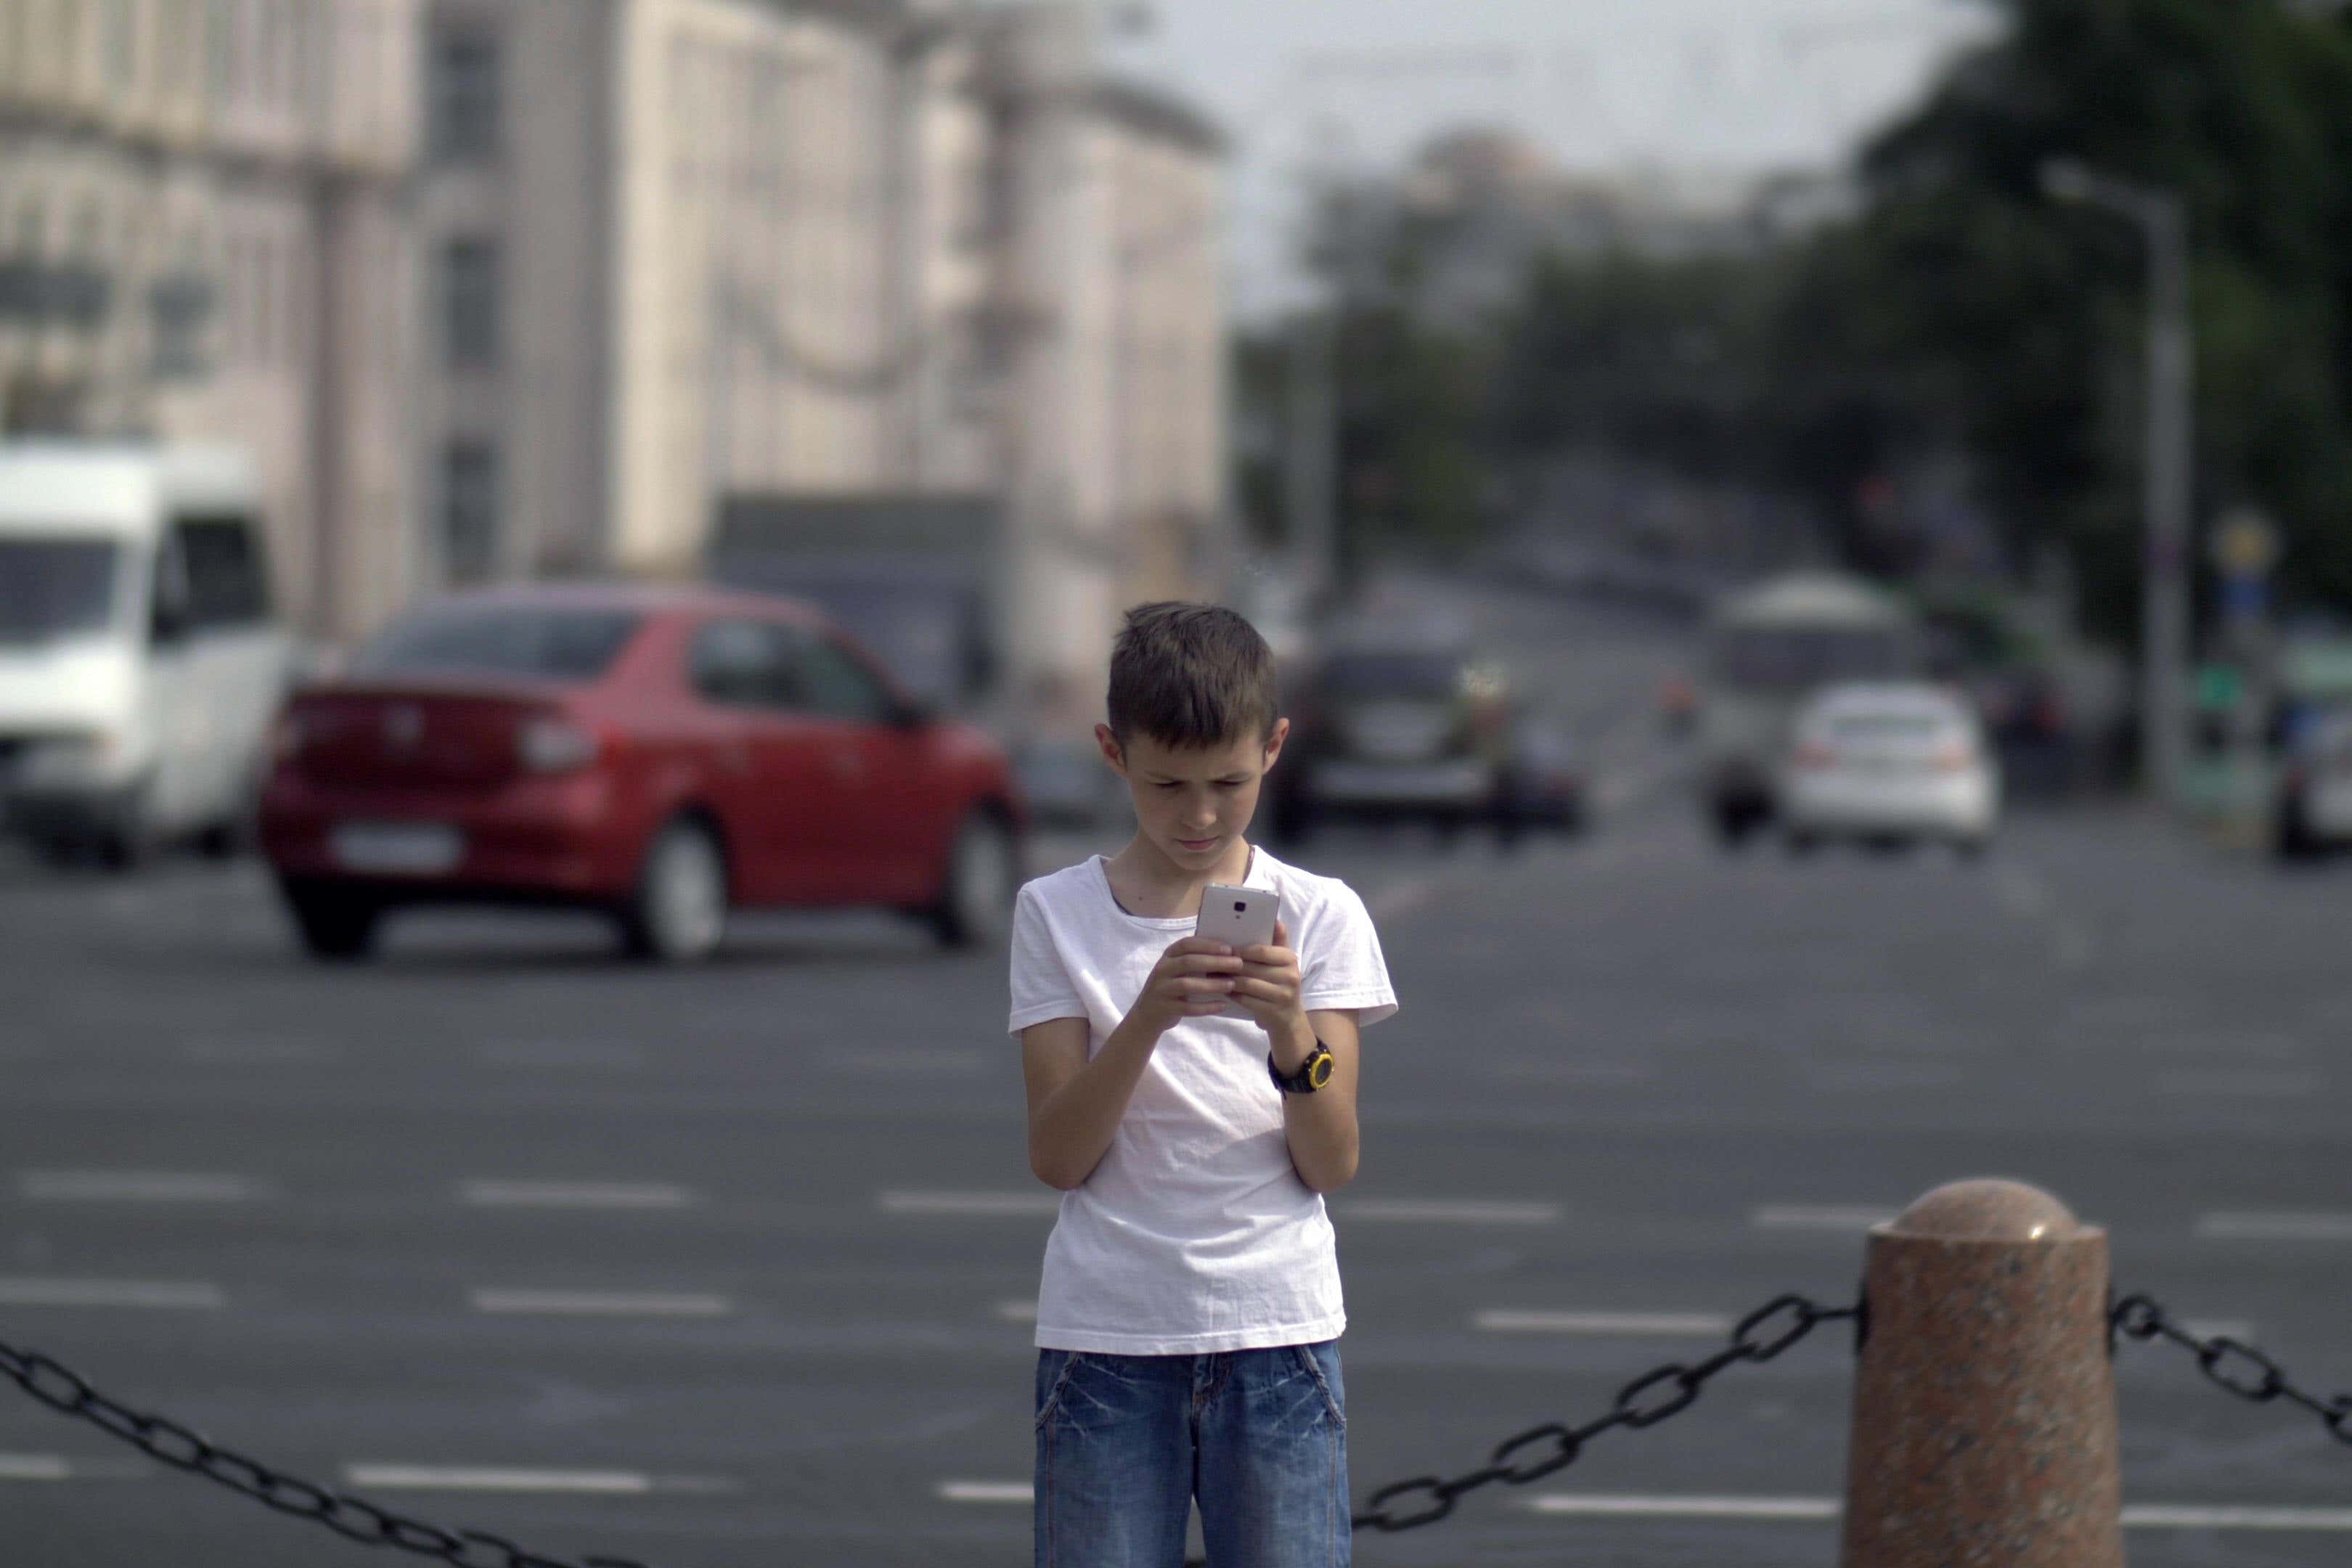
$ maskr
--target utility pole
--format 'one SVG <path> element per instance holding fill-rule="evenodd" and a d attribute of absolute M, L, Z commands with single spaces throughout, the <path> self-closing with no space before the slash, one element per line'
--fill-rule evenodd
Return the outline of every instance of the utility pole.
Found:
<path fill-rule="evenodd" d="M 1312 612 L 1319 609 L 1338 581 L 1336 516 L 1334 489 L 1337 462 L 1336 399 L 1333 384 L 1337 307 L 1302 309 L 1294 320 L 1288 363 L 1286 460 L 1286 510 L 1294 574 L 1302 603 Z"/>
<path fill-rule="evenodd" d="M 2189 260 L 2185 209 L 2178 194 L 2111 177 L 2071 160 L 2052 160 L 2042 168 L 2042 189 L 2055 199 L 2091 205 L 2132 219 L 2141 229 L 2149 266 L 2144 514 L 2142 678 L 2142 763 L 2145 780 L 2161 803 L 2170 804 L 2180 781 L 2186 758 L 2185 668 L 2189 649 L 2188 574 L 2193 454 L 2193 346 L 2189 309 Z"/>

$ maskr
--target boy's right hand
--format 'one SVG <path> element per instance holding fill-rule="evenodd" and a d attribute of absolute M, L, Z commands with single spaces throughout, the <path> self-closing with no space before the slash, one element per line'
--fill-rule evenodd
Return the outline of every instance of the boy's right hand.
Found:
<path fill-rule="evenodd" d="M 1148 979 L 1132 1012 L 1140 1016 L 1160 1034 L 1186 1017 L 1213 1016 L 1225 1009 L 1244 963 L 1228 945 L 1211 938 L 1191 936 L 1175 941 L 1163 952 Z"/>

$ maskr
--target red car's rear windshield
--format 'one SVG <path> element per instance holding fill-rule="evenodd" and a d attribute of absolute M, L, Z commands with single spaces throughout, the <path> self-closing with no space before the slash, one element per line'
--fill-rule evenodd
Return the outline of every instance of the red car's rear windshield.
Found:
<path fill-rule="evenodd" d="M 451 673 L 510 676 L 566 681 L 590 681 L 601 677 L 634 636 L 643 618 L 635 612 L 601 607 L 483 605 L 430 607 L 395 622 L 353 658 L 351 673 L 369 677 Z"/>

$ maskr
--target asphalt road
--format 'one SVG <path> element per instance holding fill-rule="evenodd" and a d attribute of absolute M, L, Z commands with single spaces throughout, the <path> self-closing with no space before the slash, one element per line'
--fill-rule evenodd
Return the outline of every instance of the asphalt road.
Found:
<path fill-rule="evenodd" d="M 1018 1563 L 1028 1551 L 1029 1302 L 1052 1200 L 1027 1174 L 1000 956 L 947 956 L 878 917 L 784 917 L 746 921 L 716 964 L 675 975 L 619 965 L 602 928 L 557 919 L 413 918 L 372 967 L 324 970 L 299 961 L 257 869 L 184 862 L 137 880 L 0 874 L 0 1341 L 55 1353 L 113 1393 L 299 1473 L 562 1555 L 610 1552 L 663 1567 Z M 1952 1176 L 2002 1173 L 2040 1182 L 2112 1230 L 2118 1283 L 2250 1335 L 2319 1390 L 2352 1389 L 2352 1205 L 2344 1165 L 2352 974 L 2340 961 L 2352 868 L 2284 877 L 2130 815 L 2021 817 L 1990 858 L 1719 855 L 1685 802 L 1642 795 L 1582 839 L 1500 858 L 1475 837 L 1444 852 L 1414 832 L 1322 839 L 1296 858 L 1351 880 L 1375 910 L 1404 1010 L 1367 1037 L 1362 1176 L 1334 1203 L 1352 1327 L 1344 1340 L 1356 1497 L 1396 1477 L 1474 1468 L 1498 1439 L 1540 1420 L 1595 1415 L 1630 1375 L 1712 1349 L 1722 1324 L 1785 1289 L 1850 1300 L 1867 1221 Z M 1728 1372 L 1691 1412 L 1648 1432 L 1610 1434 L 1576 1467 L 1520 1491 L 1489 1489 L 1417 1534 L 1358 1538 L 1364 1563 L 1825 1564 L 1833 1561 L 1852 1369 L 1851 1341 L 1827 1331 L 1768 1367 Z M 2126 1346 L 2119 1361 L 2127 1502 L 2198 1510 L 2132 1530 L 2136 1568 L 2340 1563 L 2352 1542 L 2352 1455 L 2295 1413 L 2230 1401 L 2174 1353 Z M 0 1559 L 15 1568 L 333 1568 L 360 1549 L 184 1477 L 13 1396 L 0 1399 Z"/>

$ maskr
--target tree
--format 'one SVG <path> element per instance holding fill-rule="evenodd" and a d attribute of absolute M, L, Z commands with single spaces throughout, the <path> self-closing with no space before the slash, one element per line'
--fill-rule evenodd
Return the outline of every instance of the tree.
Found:
<path fill-rule="evenodd" d="M 2288 541 L 2287 586 L 2305 595 L 2352 604 L 2352 33 L 2343 23 L 2266 0 L 2005 0 L 2007 36 L 1958 61 L 1922 106 L 1874 140 L 1862 162 L 1870 198 L 1862 219 L 1815 246 L 1791 308 L 1849 367 L 1907 365 L 1913 418 L 1955 421 L 1991 501 L 2019 544 L 2056 536 L 2074 556 L 2094 625 L 2123 633 L 2137 610 L 2143 265 L 2137 236 L 2109 218 L 2053 207 L 2038 190 L 2042 162 L 2064 154 L 2183 195 L 2192 232 L 2200 395 L 2199 516 L 2238 499 L 2258 500 L 2283 519 Z"/>

